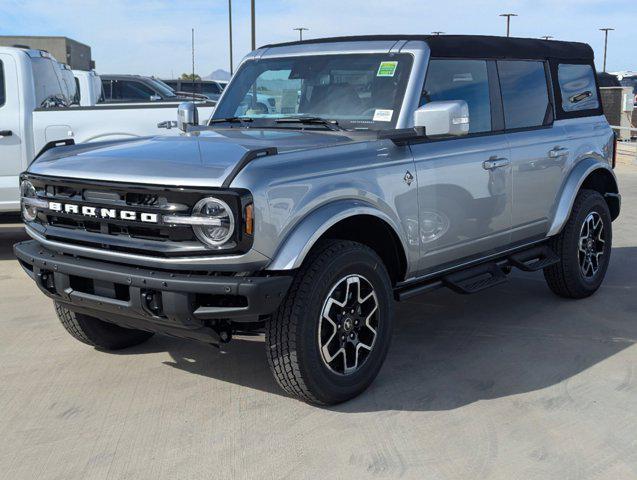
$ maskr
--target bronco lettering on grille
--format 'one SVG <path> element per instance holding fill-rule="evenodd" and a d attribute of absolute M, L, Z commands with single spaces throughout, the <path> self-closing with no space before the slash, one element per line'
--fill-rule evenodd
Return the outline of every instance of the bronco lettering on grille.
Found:
<path fill-rule="evenodd" d="M 105 219 L 118 219 L 128 221 L 139 221 L 145 223 L 158 223 L 158 214 L 154 213 L 140 212 L 124 210 L 119 210 L 111 208 L 100 208 L 92 206 L 82 206 L 75 204 L 63 204 L 59 202 L 49 202 L 48 206 L 51 211 L 70 214 L 81 215 L 89 217 Z"/>

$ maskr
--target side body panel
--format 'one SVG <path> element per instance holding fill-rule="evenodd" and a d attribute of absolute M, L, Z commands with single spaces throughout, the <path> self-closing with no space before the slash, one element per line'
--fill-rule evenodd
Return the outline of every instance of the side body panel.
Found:
<path fill-rule="evenodd" d="M 505 136 L 500 134 L 421 143 L 412 146 L 416 165 L 418 184 L 421 254 L 418 270 L 426 272 L 448 263 L 479 254 L 489 254 L 505 247 L 510 243 L 511 211 L 512 206 L 511 169 L 509 165 L 491 169 L 484 168 L 483 163 L 494 157 L 508 159 L 509 151 Z"/>
<path fill-rule="evenodd" d="M 156 127 L 159 122 L 177 120 L 177 103 L 158 106 L 117 106 L 75 107 L 55 109 L 39 109 L 33 112 L 33 119 L 35 146 L 37 153 L 49 142 L 67 139 L 72 139 L 77 143 L 122 139 L 156 135 L 178 135 L 182 132 L 178 128 L 164 129 Z M 211 115 L 213 107 L 199 108 L 200 118 L 205 119 Z"/>
<path fill-rule="evenodd" d="M 550 224 L 553 207 L 567 173 L 574 160 L 567 146 L 566 132 L 560 122 L 556 122 L 552 126 L 506 134 L 511 150 L 513 193 L 512 222 L 512 242 L 516 243 L 540 238 L 546 235 Z"/>
<path fill-rule="evenodd" d="M 254 198 L 256 225 L 257 225 L 253 249 L 275 260 L 267 268 L 273 270 L 294 268 L 299 266 L 308 250 L 319 235 L 339 220 L 354 214 L 371 214 L 387 222 L 396 232 L 401 241 L 407 260 L 408 277 L 417 266 L 419 256 L 417 187 L 415 181 L 409 185 L 403 180 L 407 171 L 414 171 L 413 157 L 408 147 L 399 147 L 387 140 L 354 143 L 340 146 L 315 149 L 311 152 L 292 152 L 262 158 L 250 163 L 238 176 L 231 186 L 251 189 Z"/>
<path fill-rule="evenodd" d="M 0 130 L 11 133 L 0 137 L 0 212 L 19 210 L 19 193 L 18 174 L 27 168 L 27 161 L 33 150 L 31 131 L 31 118 L 28 113 L 33 103 L 33 90 L 31 74 L 27 55 L 17 49 L 6 49 L 0 53 L 4 79 L 4 101 L 0 108 Z"/>

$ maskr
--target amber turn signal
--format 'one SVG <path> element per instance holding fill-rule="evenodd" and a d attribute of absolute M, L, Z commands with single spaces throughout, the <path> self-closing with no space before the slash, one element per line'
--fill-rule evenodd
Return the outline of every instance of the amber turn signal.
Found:
<path fill-rule="evenodd" d="M 245 233 L 249 235 L 253 235 L 254 231 L 254 218 L 253 213 L 254 215 L 253 208 L 254 208 L 252 203 L 245 206 Z"/>

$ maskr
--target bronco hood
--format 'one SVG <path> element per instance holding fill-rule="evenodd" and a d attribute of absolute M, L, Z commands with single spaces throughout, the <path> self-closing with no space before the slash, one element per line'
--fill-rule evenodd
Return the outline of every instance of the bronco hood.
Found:
<path fill-rule="evenodd" d="M 343 132 L 315 132 L 235 128 L 201 132 L 179 136 L 161 136 L 114 141 L 55 148 L 45 153 L 29 167 L 28 172 L 33 174 L 78 179 L 173 186 L 220 187 L 247 154 L 255 150 L 275 147 L 281 152 L 347 143 L 353 141 Z"/>

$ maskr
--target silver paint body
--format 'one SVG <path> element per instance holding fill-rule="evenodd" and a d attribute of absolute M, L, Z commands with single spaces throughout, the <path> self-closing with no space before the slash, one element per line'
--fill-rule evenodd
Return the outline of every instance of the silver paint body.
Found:
<path fill-rule="evenodd" d="M 31 173 L 61 177 L 172 186 L 220 187 L 235 165 L 250 148 L 277 147 L 280 153 L 248 162 L 232 182 L 231 187 L 247 189 L 253 194 L 255 210 L 255 236 L 252 250 L 242 255 L 170 258 L 161 260 L 162 267 L 234 271 L 287 270 L 298 268 L 311 248 L 327 229 L 344 219 L 358 215 L 372 215 L 389 225 L 399 238 L 407 260 L 406 280 L 429 276 L 477 258 L 486 258 L 522 245 L 534 243 L 559 232 L 567 218 L 577 191 L 586 177 L 597 168 L 611 171 L 612 132 L 603 116 L 557 121 L 550 127 L 517 132 L 477 136 L 471 135 L 399 146 L 373 135 L 344 132 L 223 128 L 175 137 L 156 137 L 92 148 L 61 149 L 30 166 Z M 243 62 L 268 57 L 353 53 L 403 52 L 414 56 L 412 71 L 396 128 L 413 127 L 429 59 L 429 49 L 423 41 L 369 41 L 340 43 L 296 45 L 255 50 Z M 45 240 L 31 230 L 31 235 L 55 250 L 142 265 L 159 265 L 158 258 L 72 246 Z M 404 181 L 407 172 L 413 176 L 413 182 Z"/>

